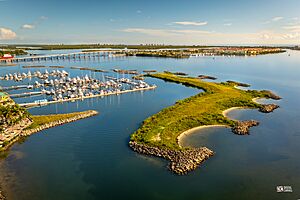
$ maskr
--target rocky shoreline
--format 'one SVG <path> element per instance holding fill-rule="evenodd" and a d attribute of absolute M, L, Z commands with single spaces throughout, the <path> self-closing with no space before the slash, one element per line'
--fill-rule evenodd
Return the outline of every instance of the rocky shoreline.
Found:
<path fill-rule="evenodd" d="M 98 113 L 97 111 L 91 110 L 90 111 L 86 111 L 85 113 L 77 115 L 74 117 L 69 118 L 52 122 L 42 125 L 36 128 L 27 130 L 23 130 L 20 134 L 22 136 L 28 136 L 37 132 L 47 129 L 57 126 L 72 122 L 82 119 L 97 115 Z"/>
<path fill-rule="evenodd" d="M 210 157 L 214 155 L 214 152 L 209 149 L 205 147 L 188 149 L 180 150 L 172 150 L 164 148 L 152 147 L 144 144 L 140 144 L 134 141 L 130 141 L 129 146 L 135 151 L 142 154 L 151 155 L 164 158 L 171 161 L 169 168 L 171 171 L 179 175 L 183 175 L 197 168 L 199 165 Z"/>
<path fill-rule="evenodd" d="M 232 132 L 238 135 L 249 135 L 249 128 L 254 126 L 258 126 L 259 124 L 259 122 L 254 120 L 249 120 L 247 121 L 237 121 L 234 127 L 232 127 Z"/>
<path fill-rule="evenodd" d="M 212 76 L 204 75 L 199 75 L 198 78 L 201 79 L 205 79 L 216 80 L 217 78 Z"/>
<path fill-rule="evenodd" d="M 259 108 L 259 111 L 263 113 L 268 113 L 272 112 L 276 109 L 280 107 L 279 106 L 275 104 L 264 104 L 260 105 L 263 106 Z"/>

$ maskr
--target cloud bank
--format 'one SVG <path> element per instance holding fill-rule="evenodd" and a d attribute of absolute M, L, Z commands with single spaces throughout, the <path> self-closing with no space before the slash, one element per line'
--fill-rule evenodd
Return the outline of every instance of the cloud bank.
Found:
<path fill-rule="evenodd" d="M 173 22 L 174 24 L 183 25 L 198 26 L 203 26 L 208 24 L 208 22 L 204 21 L 206 22 L 200 22 L 186 21 L 180 21 L 176 22 Z"/>
<path fill-rule="evenodd" d="M 11 29 L 5 28 L 0 28 L 0 40 L 8 40 L 15 39 L 17 36 L 17 34 L 13 31 Z"/>

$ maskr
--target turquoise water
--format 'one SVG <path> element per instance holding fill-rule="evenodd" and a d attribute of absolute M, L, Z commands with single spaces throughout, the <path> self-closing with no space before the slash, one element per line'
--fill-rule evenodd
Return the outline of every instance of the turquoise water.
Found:
<path fill-rule="evenodd" d="M 60 113 L 90 109 L 98 110 L 101 115 L 43 131 L 28 138 L 22 143 L 13 145 L 7 157 L 1 161 L 1 178 L 5 183 L 5 190 L 10 199 L 107 199 L 179 199 L 203 200 L 226 199 L 235 200 L 266 199 L 300 199 L 300 161 L 298 153 L 300 149 L 300 113 L 300 79 L 300 52 L 292 51 L 289 57 L 287 53 L 254 57 L 202 57 L 186 59 L 138 58 L 120 58 L 60 61 L 33 63 L 37 65 L 62 65 L 67 68 L 72 66 L 95 67 L 108 70 L 115 68 L 144 70 L 150 69 L 186 72 L 191 75 L 207 74 L 218 77 L 217 81 L 234 80 L 251 84 L 253 89 L 270 89 L 284 98 L 277 102 L 281 108 L 270 114 L 262 114 L 255 110 L 236 110 L 229 114 L 232 119 L 255 119 L 261 122 L 260 126 L 252 128 L 250 136 L 238 136 L 233 134 L 227 128 L 212 128 L 196 132 L 188 137 L 184 138 L 184 144 L 188 146 L 206 146 L 216 151 L 216 155 L 207 161 L 196 170 L 185 176 L 176 176 L 167 170 L 167 161 L 158 158 L 139 155 L 128 148 L 129 135 L 136 130 L 144 119 L 179 100 L 195 94 L 200 90 L 149 78 L 145 81 L 159 86 L 156 90 L 88 100 L 77 102 L 52 105 L 29 110 L 34 114 Z M 275 188 L 278 185 L 292 185 L 294 193 L 277 194 Z M 9 72 L 23 71 L 22 65 L 0 68 L 0 75 Z M 81 75 L 82 71 L 68 69 L 72 75 Z M 30 101 L 41 97 L 32 97 L 28 99 L 15 99 L 19 102 Z M 11 83 L 1 81 L 0 85 L 7 85 Z"/>

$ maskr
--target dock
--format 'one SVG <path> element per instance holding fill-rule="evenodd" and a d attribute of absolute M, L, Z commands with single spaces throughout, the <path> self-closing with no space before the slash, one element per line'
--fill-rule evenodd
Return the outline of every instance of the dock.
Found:
<path fill-rule="evenodd" d="M 73 101 L 86 99 L 100 97 L 108 96 L 112 95 L 116 95 L 133 92 L 148 90 L 152 90 L 156 88 L 158 86 L 151 86 L 146 88 L 142 88 L 127 90 L 115 92 L 112 92 L 104 94 L 99 94 L 88 96 L 77 97 L 75 98 L 62 99 L 54 101 L 47 101 L 38 103 L 34 102 L 28 103 L 23 103 L 19 104 L 19 106 L 28 108 L 40 106 L 44 106 L 50 104 L 60 103 Z"/>
<path fill-rule="evenodd" d="M 19 98 L 29 96 L 42 95 L 43 93 L 39 91 L 35 92 L 29 92 L 18 94 L 10 94 L 9 96 L 12 98 Z"/>
<path fill-rule="evenodd" d="M 17 86 L 13 86 L 7 87 L 2 87 L 1 90 L 6 91 L 13 90 L 24 89 L 28 87 L 28 85 L 21 85 Z"/>

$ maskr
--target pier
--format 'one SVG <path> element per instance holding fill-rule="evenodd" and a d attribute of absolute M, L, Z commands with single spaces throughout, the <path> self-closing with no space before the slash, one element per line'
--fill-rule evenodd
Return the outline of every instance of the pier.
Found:
<path fill-rule="evenodd" d="M 22 107 L 30 108 L 31 107 L 42 106 L 50 104 L 60 103 L 72 101 L 81 100 L 90 98 L 103 97 L 103 96 L 116 95 L 132 92 L 142 91 L 147 90 L 152 90 L 156 88 L 158 86 L 149 86 L 151 87 L 143 88 L 133 89 L 129 90 L 117 91 L 112 92 L 103 94 L 97 94 L 89 96 L 75 97 L 74 98 L 62 99 L 50 101 L 37 102 L 25 103 L 18 104 Z"/>
<path fill-rule="evenodd" d="M 18 94 L 14 94 L 8 95 L 12 98 L 17 98 L 29 96 L 41 95 L 44 93 L 39 91 L 38 91 L 36 92 L 29 92 Z"/>
<path fill-rule="evenodd" d="M 78 52 L 62 54 L 42 55 L 38 55 L 25 57 L 21 57 L 8 59 L 0 59 L 0 63 L 9 63 L 28 62 L 38 61 L 57 60 L 76 59 L 86 58 L 97 57 L 105 57 L 120 56 L 124 55 L 125 56 L 126 55 L 121 53 L 124 51 L 120 50 L 100 50 L 98 51 Z"/>
<path fill-rule="evenodd" d="M 16 90 L 21 89 L 25 89 L 29 86 L 27 85 L 20 85 L 16 86 L 4 87 L 1 87 L 1 90 L 5 91 Z"/>

